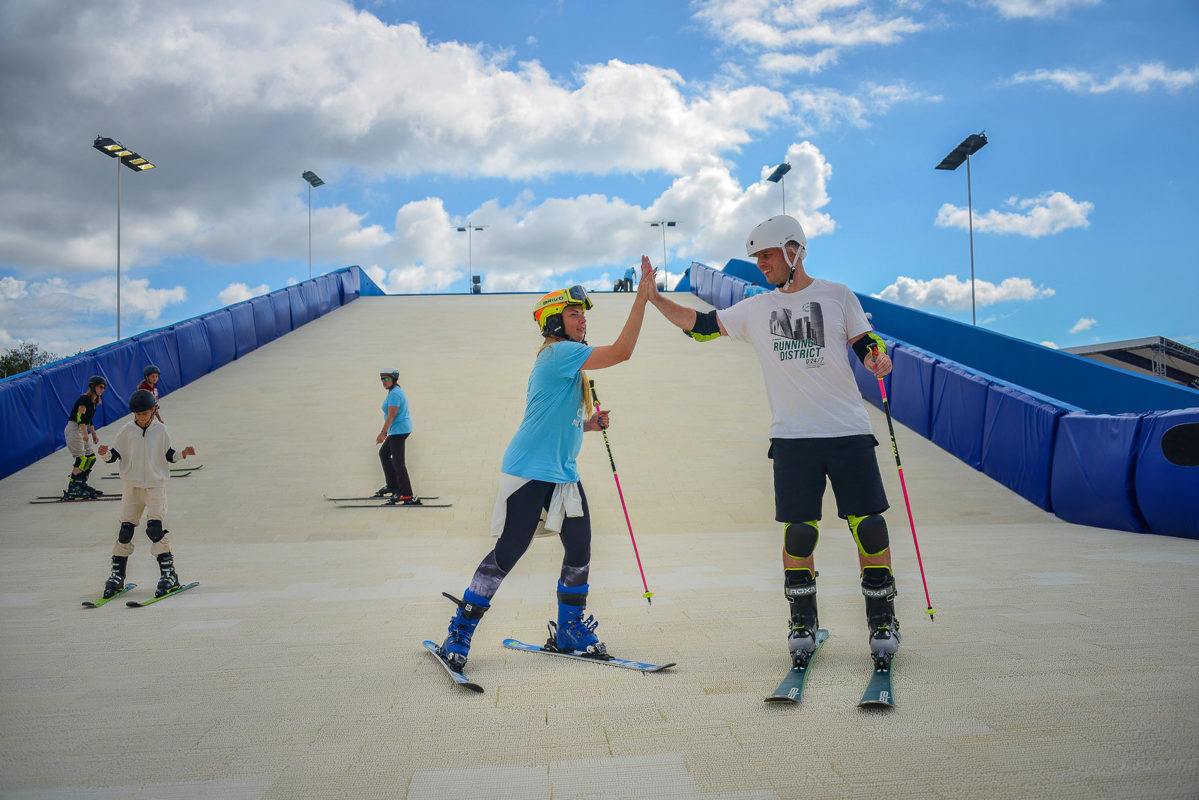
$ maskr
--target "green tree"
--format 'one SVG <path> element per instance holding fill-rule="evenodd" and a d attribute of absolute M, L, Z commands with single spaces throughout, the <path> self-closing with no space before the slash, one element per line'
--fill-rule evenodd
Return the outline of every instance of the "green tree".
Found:
<path fill-rule="evenodd" d="M 16 347 L 7 350 L 0 354 L 0 377 L 7 377 L 39 367 L 60 359 L 59 355 L 42 350 L 36 342 L 30 341 L 23 341 Z"/>

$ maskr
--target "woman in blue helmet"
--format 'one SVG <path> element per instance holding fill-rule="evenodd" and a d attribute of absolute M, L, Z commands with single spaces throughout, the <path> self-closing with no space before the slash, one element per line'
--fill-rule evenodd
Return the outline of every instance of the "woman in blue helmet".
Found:
<path fill-rule="evenodd" d="M 605 645 L 596 638 L 594 617 L 582 619 L 587 600 L 591 532 L 588 506 L 575 463 L 585 431 L 597 431 L 608 426 L 608 411 L 591 412 L 586 371 L 607 368 L 628 360 L 633 353 L 643 321 L 648 295 L 645 287 L 654 281 L 654 271 L 648 257 L 641 257 L 641 285 L 623 329 L 612 345 L 594 346 L 586 344 L 586 312 L 593 305 L 581 285 L 549 293 L 538 301 L 532 314 L 544 339 L 529 377 L 525 415 L 503 457 L 500 489 L 492 525 L 500 539 L 479 565 L 461 601 L 447 594 L 459 606 L 439 653 L 453 669 L 461 673 L 468 656 L 472 634 L 506 575 L 512 570 L 533 539 L 544 510 L 546 530 L 558 531 L 565 551 L 557 587 L 558 619 L 550 626 L 557 649 L 579 655 L 606 653 Z"/>

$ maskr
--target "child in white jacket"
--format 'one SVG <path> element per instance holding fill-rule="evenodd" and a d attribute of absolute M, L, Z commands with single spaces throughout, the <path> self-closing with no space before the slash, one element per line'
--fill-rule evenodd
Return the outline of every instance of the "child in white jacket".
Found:
<path fill-rule="evenodd" d="M 163 522 L 166 512 L 166 486 L 170 476 L 170 464 L 196 453 L 191 445 L 178 452 L 172 449 L 166 426 L 153 418 L 157 402 L 151 392 L 139 389 L 130 396 L 130 409 L 135 418 L 120 429 L 111 446 L 101 445 L 96 452 L 109 463 L 120 460 L 119 470 L 123 488 L 120 516 L 121 525 L 112 558 L 112 572 L 104 587 L 103 598 L 111 598 L 124 589 L 127 562 L 134 549 L 133 532 L 145 511 L 147 517 L 146 533 L 151 542 L 151 552 L 158 559 L 161 575 L 154 597 L 160 597 L 179 589 L 180 585 Z"/>

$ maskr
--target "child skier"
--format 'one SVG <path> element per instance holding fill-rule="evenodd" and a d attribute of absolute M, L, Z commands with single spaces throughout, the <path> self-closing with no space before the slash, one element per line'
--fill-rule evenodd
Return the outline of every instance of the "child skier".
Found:
<path fill-rule="evenodd" d="M 135 527 L 145 511 L 147 517 L 146 534 L 151 542 L 151 552 L 158 559 L 161 575 L 154 597 L 160 597 L 179 589 L 180 585 L 163 522 L 166 511 L 166 485 L 170 476 L 169 465 L 196 453 L 190 445 L 180 452 L 172 449 L 168 433 L 164 424 L 154 419 L 155 397 L 150 391 L 138 389 L 131 396 L 129 406 L 135 418 L 123 426 L 117 434 L 112 447 L 101 445 L 97 452 L 109 463 L 120 460 L 119 468 L 123 490 L 120 517 L 121 524 L 112 558 L 111 574 L 104 587 L 103 598 L 111 598 L 124 589 L 127 562 L 134 549 L 133 536 Z"/>

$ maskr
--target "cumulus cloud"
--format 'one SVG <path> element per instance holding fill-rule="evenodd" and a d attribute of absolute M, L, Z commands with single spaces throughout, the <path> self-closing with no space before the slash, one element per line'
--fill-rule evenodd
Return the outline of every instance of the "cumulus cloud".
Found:
<path fill-rule="evenodd" d="M 956 311 L 971 309 L 971 284 L 969 280 L 960 280 L 954 273 L 941 278 L 922 280 L 899 275 L 895 282 L 872 296 L 913 308 L 933 308 Z M 987 306 L 1002 302 L 1034 300 L 1053 296 L 1055 292 L 1050 288 L 1038 287 L 1026 278 L 1008 277 L 998 284 L 980 280 L 975 280 L 974 301 L 976 306 Z"/>
<path fill-rule="evenodd" d="M 693 3 L 694 17 L 713 36 L 727 45 L 758 55 L 758 69 L 770 73 L 818 72 L 836 63 L 842 50 L 869 45 L 889 45 L 923 29 L 923 25 L 898 12 L 903 6 L 859 0 L 812 0 L 802 3 L 779 0 L 699 0 Z"/>
<path fill-rule="evenodd" d="M 230 284 L 217 295 L 222 305 L 230 305 L 248 300 L 269 293 L 269 286 L 265 284 L 250 288 L 246 283 L 236 282 Z"/>
<path fill-rule="evenodd" d="M 1076 201 L 1063 192 L 1053 191 L 1034 198 L 1010 198 L 1005 204 L 1017 210 L 1008 212 L 994 210 L 973 214 L 973 227 L 975 231 L 1005 234 L 1014 234 L 1036 238 L 1059 233 L 1068 229 L 1089 227 L 1088 215 L 1093 211 L 1094 205 L 1087 201 Z M 969 228 L 969 213 L 967 208 L 946 203 L 940 208 L 935 221 L 936 226 L 944 227 Z"/>
<path fill-rule="evenodd" d="M 1062 16 L 1075 9 L 1098 5 L 1102 0 L 989 0 L 990 5 L 996 8 L 1004 18 L 1048 18 Z"/>
<path fill-rule="evenodd" d="M 254 24 L 243 3 L 219 0 L 202 5 L 116 3 L 102 8 L 51 0 L 30 7 L 0 11 L 0 42 L 13 69 L 0 70 L 0 95 L 6 99 L 0 130 L 15 151 L 65 153 L 60 169 L 47 173 L 31 160 L 7 160 L 0 201 L 9 212 L 0 223 L 0 263 L 79 273 L 111 269 L 117 234 L 106 206 L 113 193 L 111 165 L 77 140 L 81 129 L 115 137 L 150 158 L 160 167 L 143 175 L 125 174 L 122 196 L 122 260 L 132 268 L 183 255 L 220 263 L 306 258 L 308 214 L 301 169 L 314 167 L 329 184 L 364 173 L 380 181 L 419 173 L 521 180 L 558 175 L 658 172 L 682 177 L 716 165 L 790 112 L 785 95 L 764 86 L 690 85 L 674 70 L 616 60 L 581 66 L 574 75 L 554 77 L 536 61 L 510 63 L 511 55 L 478 45 L 430 41 L 416 24 L 388 24 L 342 0 L 298 0 L 264 24 Z M 338 247 L 367 256 L 388 247 L 394 234 L 346 206 L 318 207 L 312 214 L 314 260 Z M 139 90 L 113 96 L 112 85 L 139 86 Z M 396 80 L 397 75 L 421 75 L 421 80 Z M 127 20 L 137 12 L 137 30 Z"/>
<path fill-rule="evenodd" d="M 1050 340 L 1045 340 L 1040 343 L 1041 345 L 1055 350 L 1060 349 L 1058 344 Z"/>
<path fill-rule="evenodd" d="M 1011 84 L 1041 84 L 1053 86 L 1075 93 L 1090 94 L 1102 94 L 1117 91 L 1143 93 L 1160 89 L 1169 92 L 1178 92 L 1192 87 L 1199 83 L 1199 67 L 1188 69 L 1171 69 L 1159 61 L 1123 67 L 1114 75 L 1106 79 L 1100 78 L 1087 71 L 1067 69 L 1040 69 L 1030 72 L 1016 73 L 1007 82 Z"/>
<path fill-rule="evenodd" d="M 1069 333 L 1076 334 L 1088 330 L 1098 323 L 1095 318 L 1088 318 L 1084 317 L 1079 319 L 1069 330 Z"/>

